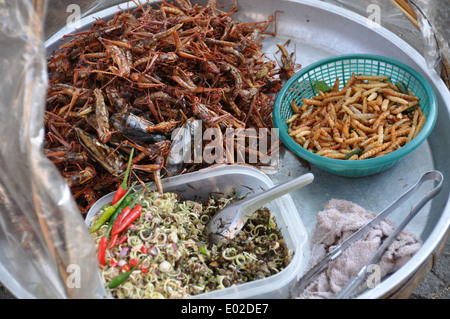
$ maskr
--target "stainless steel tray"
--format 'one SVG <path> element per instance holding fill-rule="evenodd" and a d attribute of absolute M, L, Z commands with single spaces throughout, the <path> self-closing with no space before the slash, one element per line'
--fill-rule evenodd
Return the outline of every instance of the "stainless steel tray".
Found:
<path fill-rule="evenodd" d="M 276 185 L 310 171 L 315 175 L 315 182 L 306 188 L 291 194 L 301 218 L 310 236 L 314 232 L 317 212 L 321 210 L 329 199 L 336 198 L 352 201 L 374 212 L 381 211 L 417 181 L 424 172 L 434 169 L 441 171 L 445 177 L 450 175 L 450 141 L 444 136 L 450 136 L 450 94 L 437 73 L 428 68 L 423 57 L 409 45 L 397 36 L 383 28 L 369 29 L 365 18 L 347 10 L 320 1 L 294 0 L 239 0 L 239 11 L 232 17 L 244 21 L 262 21 L 276 11 L 283 11 L 277 14 L 277 37 L 266 36 L 263 42 L 263 49 L 269 57 L 277 51 L 276 43 L 284 43 L 290 38 L 289 50 L 296 49 L 296 61 L 304 66 L 324 58 L 340 54 L 361 53 L 379 54 L 396 59 L 411 66 L 424 76 L 429 82 L 436 94 L 439 107 L 437 123 L 434 130 L 425 143 L 391 169 L 377 175 L 361 178 L 348 178 L 331 175 L 314 167 L 310 170 L 294 155 L 284 148 L 280 154 L 280 166 L 277 174 L 269 175 Z M 406 229 L 423 239 L 423 246 L 410 261 L 376 287 L 365 292 L 359 298 L 384 298 L 401 295 L 401 291 L 423 273 L 423 267 L 438 249 L 450 226 L 450 209 L 447 203 L 450 191 L 448 183 L 444 182 L 443 190 L 413 221 Z M 45 43 L 49 53 L 57 48 L 63 35 L 74 32 L 64 27 Z M 118 9 L 114 8 L 104 10 L 82 20 L 82 25 L 86 27 L 93 22 L 92 17 L 109 17 Z M 391 217 L 395 221 L 406 214 L 416 203 L 412 200 L 410 205 L 406 205 Z M 430 189 L 423 188 L 421 196 Z M 224 10 L 232 5 L 227 4 Z"/>

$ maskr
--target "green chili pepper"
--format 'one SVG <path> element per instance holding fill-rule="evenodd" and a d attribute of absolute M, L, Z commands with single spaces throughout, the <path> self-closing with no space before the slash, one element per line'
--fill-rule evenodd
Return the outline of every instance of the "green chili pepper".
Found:
<path fill-rule="evenodd" d="M 90 232 L 93 233 L 99 230 L 111 217 L 116 211 L 117 209 L 122 203 L 132 190 L 133 189 L 131 186 L 130 188 L 125 195 L 125 196 L 120 199 L 116 204 L 112 205 L 106 210 L 104 212 L 102 215 L 91 229 Z"/>
<path fill-rule="evenodd" d="M 397 88 L 398 88 L 401 93 L 405 94 L 409 94 L 409 91 L 407 87 L 402 81 L 397 81 L 399 82 L 395 82 L 397 83 L 395 84 Z"/>
<path fill-rule="evenodd" d="M 107 235 L 108 237 L 112 230 L 113 226 L 113 225 L 118 217 L 125 207 L 129 206 L 132 201 L 136 202 L 137 199 L 140 192 L 141 194 L 142 190 L 133 193 L 125 197 L 123 201 L 117 208 L 113 215 L 111 216 L 108 228 L 106 235 Z"/>
<path fill-rule="evenodd" d="M 357 154 L 359 157 L 362 153 L 362 150 L 359 148 L 357 148 L 351 152 L 347 154 L 346 154 L 345 158 L 348 160 L 350 158 L 354 155 Z"/>
<path fill-rule="evenodd" d="M 327 84 L 325 81 L 315 81 L 313 85 L 314 90 L 318 93 L 320 91 L 324 93 L 330 92 L 331 90 L 331 89 Z"/>
<path fill-rule="evenodd" d="M 129 271 L 121 274 L 116 277 L 109 283 L 107 287 L 111 289 L 113 289 L 117 287 L 126 281 L 127 281 L 130 276 L 131 276 L 132 272 L 136 270 L 150 254 L 149 254 L 144 258 L 135 266 Z"/>

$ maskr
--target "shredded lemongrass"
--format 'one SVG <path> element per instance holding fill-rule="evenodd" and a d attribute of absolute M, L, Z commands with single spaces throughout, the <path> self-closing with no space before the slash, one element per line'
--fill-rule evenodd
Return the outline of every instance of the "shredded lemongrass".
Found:
<path fill-rule="evenodd" d="M 203 232 L 207 223 L 216 212 L 236 200 L 236 196 L 227 198 L 210 198 L 207 202 L 181 201 L 178 195 L 173 193 L 164 193 L 162 197 L 158 192 L 148 191 L 143 196 L 144 210 L 133 226 L 125 231 L 128 238 L 124 244 L 116 246 L 107 252 L 107 265 L 100 270 L 105 286 L 123 271 L 120 266 L 129 264 L 131 258 L 141 261 L 145 259 L 139 268 L 135 270 L 126 282 L 113 289 L 106 288 L 113 297 L 120 298 L 158 299 L 163 298 L 184 298 L 264 278 L 280 272 L 290 263 L 292 253 L 287 247 L 281 232 L 277 227 L 274 217 L 268 209 L 264 208 L 255 212 L 234 240 L 227 244 L 215 245 L 209 243 Z M 105 225 L 101 229 L 92 235 L 97 244 L 109 225 Z M 118 256 L 125 246 L 129 248 L 125 256 Z M 113 258 L 116 262 L 110 263 Z"/>

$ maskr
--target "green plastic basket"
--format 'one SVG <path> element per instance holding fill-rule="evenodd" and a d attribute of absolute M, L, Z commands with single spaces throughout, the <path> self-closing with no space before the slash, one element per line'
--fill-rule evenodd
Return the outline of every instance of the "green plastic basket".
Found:
<path fill-rule="evenodd" d="M 437 116 L 437 105 L 435 95 L 431 87 L 419 73 L 410 67 L 398 61 L 385 57 L 374 55 L 355 54 L 332 57 L 318 62 L 306 67 L 289 79 L 278 94 L 275 102 L 273 112 L 274 126 L 279 129 L 280 140 L 294 153 L 322 170 L 341 176 L 352 177 L 358 177 L 372 175 L 386 170 L 392 167 L 402 158 L 417 148 L 420 144 L 424 142 L 431 132 L 435 124 Z M 350 161 L 327 158 L 313 153 L 305 149 L 293 140 L 287 132 L 288 126 L 286 122 L 293 114 L 292 103 L 294 99 L 298 106 L 302 104 L 301 99 L 310 98 L 317 95 L 313 88 L 313 83 L 317 81 L 325 81 L 328 85 L 332 86 L 338 76 L 340 80 L 341 89 L 353 73 L 367 75 L 383 75 L 390 76 L 392 82 L 403 81 L 414 95 L 420 98 L 420 107 L 427 116 L 425 124 L 417 136 L 403 147 L 391 153 L 375 158 L 371 158 L 358 161 Z"/>

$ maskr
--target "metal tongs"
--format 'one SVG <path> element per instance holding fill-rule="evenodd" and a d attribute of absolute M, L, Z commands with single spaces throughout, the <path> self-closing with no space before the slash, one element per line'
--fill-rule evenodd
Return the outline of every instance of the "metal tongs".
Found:
<path fill-rule="evenodd" d="M 384 241 L 374 255 L 366 265 L 362 267 L 356 276 L 350 279 L 348 283 L 333 297 L 336 299 L 344 299 L 351 298 L 355 292 L 361 285 L 366 278 L 367 274 L 367 270 L 370 265 L 376 264 L 381 257 L 397 236 L 417 214 L 423 208 L 427 202 L 437 195 L 442 190 L 443 177 L 442 173 L 438 171 L 429 171 L 420 178 L 417 183 L 364 226 L 357 231 L 346 240 L 336 247 L 330 252 L 317 264 L 306 273 L 294 286 L 291 291 L 291 297 L 298 296 L 313 280 L 315 276 L 319 274 L 327 267 L 329 263 L 335 259 L 352 244 L 358 240 L 372 228 L 383 220 L 414 194 L 423 183 L 430 180 L 438 181 L 437 185 L 416 205 L 404 219 Z"/>
<path fill-rule="evenodd" d="M 267 203 L 293 191 L 310 184 L 314 179 L 313 174 L 307 173 L 295 179 L 283 184 L 276 186 L 257 194 L 252 195 L 245 199 L 236 202 L 226 207 L 214 215 L 207 225 L 205 231 L 209 241 L 215 244 L 229 241 L 235 237 L 245 224 L 249 217 L 257 210 Z"/>

